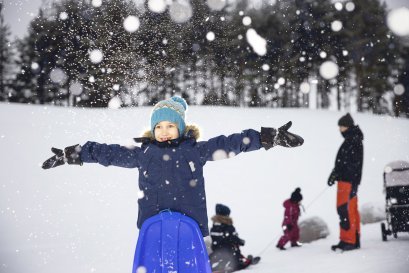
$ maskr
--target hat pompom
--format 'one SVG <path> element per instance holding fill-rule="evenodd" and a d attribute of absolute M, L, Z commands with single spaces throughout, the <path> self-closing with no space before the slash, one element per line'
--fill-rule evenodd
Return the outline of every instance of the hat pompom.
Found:
<path fill-rule="evenodd" d="M 172 100 L 179 103 L 183 106 L 186 111 L 187 109 L 187 102 L 181 97 L 175 96 L 170 98 L 172 99 Z"/>
<path fill-rule="evenodd" d="M 302 193 L 301 195 L 301 190 L 298 186 L 291 195 L 291 198 L 290 199 L 294 202 L 300 202 L 303 198 Z"/>

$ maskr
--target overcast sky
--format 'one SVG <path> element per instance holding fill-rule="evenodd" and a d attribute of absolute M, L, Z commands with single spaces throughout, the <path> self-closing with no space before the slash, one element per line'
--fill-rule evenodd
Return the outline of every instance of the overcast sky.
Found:
<path fill-rule="evenodd" d="M 12 38 L 13 40 L 16 36 L 20 38 L 27 34 L 27 29 L 30 21 L 38 14 L 38 10 L 42 4 L 43 7 L 48 7 L 53 0 L 0 0 L 0 2 L 4 2 L 4 9 L 5 21 L 10 27 L 12 34 Z M 409 8 L 409 0 L 380 0 L 382 1 L 386 1 L 388 5 L 391 9 L 404 6 Z"/>

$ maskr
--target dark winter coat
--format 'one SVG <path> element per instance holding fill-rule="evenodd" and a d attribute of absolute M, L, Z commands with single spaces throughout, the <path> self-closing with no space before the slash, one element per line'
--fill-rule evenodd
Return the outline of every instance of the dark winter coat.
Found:
<path fill-rule="evenodd" d="M 213 251 L 224 248 L 228 249 L 234 252 L 238 249 L 240 245 L 244 245 L 244 240 L 240 239 L 233 225 L 232 220 L 229 216 L 217 215 L 212 217 L 213 225 L 210 232 L 212 241 L 212 245 L 211 247 Z"/>
<path fill-rule="evenodd" d="M 336 158 L 334 171 L 335 175 L 337 181 L 351 182 L 355 187 L 360 184 L 362 174 L 363 158 L 363 134 L 358 126 L 353 126 L 346 131 L 342 133 L 342 134 L 345 139 L 338 151 Z"/>
<path fill-rule="evenodd" d="M 213 225 L 210 234 L 212 239 L 212 243 L 211 247 L 213 252 L 209 256 L 213 270 L 225 272 L 231 272 L 245 268 L 249 265 L 248 260 L 244 259 L 242 253 L 241 255 L 240 246 L 244 245 L 244 240 L 240 239 L 233 225 L 232 219 L 228 216 L 220 215 L 216 215 L 212 217 Z"/>
<path fill-rule="evenodd" d="M 284 201 L 283 205 L 285 209 L 283 222 L 282 224 L 283 226 L 287 226 L 289 225 L 294 227 L 298 225 L 298 219 L 300 215 L 300 211 L 299 204 L 297 203 L 292 202 L 290 199 L 286 199 L 288 200 Z"/>
<path fill-rule="evenodd" d="M 139 229 L 145 220 L 163 210 L 168 209 L 181 212 L 191 217 L 197 221 L 204 237 L 209 235 L 203 169 L 206 162 L 220 159 L 220 157 L 227 158 L 240 153 L 257 150 L 261 148 L 259 132 L 250 129 L 228 136 L 220 136 L 212 138 L 207 141 L 196 141 L 199 134 L 198 127 L 188 126 L 183 137 L 167 142 L 156 142 L 151 135 L 147 138 L 140 147 L 129 148 L 118 145 L 111 145 L 88 142 L 81 149 L 81 161 L 91 163 L 97 163 L 107 166 L 111 165 L 128 168 L 139 168 L 139 188 L 143 193 L 143 197 L 138 200 L 139 209 L 137 225 Z"/>

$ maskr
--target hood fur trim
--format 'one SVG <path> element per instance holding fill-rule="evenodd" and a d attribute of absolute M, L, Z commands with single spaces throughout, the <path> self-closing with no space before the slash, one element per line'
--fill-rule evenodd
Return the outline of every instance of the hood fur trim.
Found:
<path fill-rule="evenodd" d="M 215 215 L 210 219 L 214 222 L 217 222 L 223 224 L 229 225 L 233 225 L 233 221 L 231 217 L 222 215 Z"/>
<path fill-rule="evenodd" d="M 190 131 L 192 135 L 193 138 L 197 140 L 200 138 L 200 130 L 198 126 L 193 124 L 191 125 L 186 125 L 185 132 L 184 130 L 184 135 L 185 135 Z M 149 139 L 154 140 L 154 137 L 151 131 L 149 130 L 148 130 L 143 133 L 142 137 L 151 138 Z"/>

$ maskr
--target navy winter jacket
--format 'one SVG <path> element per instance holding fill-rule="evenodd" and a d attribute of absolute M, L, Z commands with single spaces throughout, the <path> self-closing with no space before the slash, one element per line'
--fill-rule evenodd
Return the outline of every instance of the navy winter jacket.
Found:
<path fill-rule="evenodd" d="M 182 138 L 168 142 L 158 142 L 154 140 L 146 141 L 139 147 L 128 148 L 115 144 L 111 145 L 88 142 L 81 149 L 81 161 L 89 163 L 98 163 L 105 166 L 115 166 L 129 168 L 139 168 L 139 188 L 144 194 L 138 201 L 139 208 L 137 225 L 139 229 L 145 220 L 163 210 L 168 209 L 180 212 L 195 219 L 199 225 L 203 236 L 209 235 L 205 188 L 204 184 L 203 167 L 207 161 L 217 160 L 221 157 L 227 158 L 240 153 L 261 149 L 260 132 L 251 129 L 227 136 L 220 136 L 204 141 L 197 142 L 190 129 Z"/>

